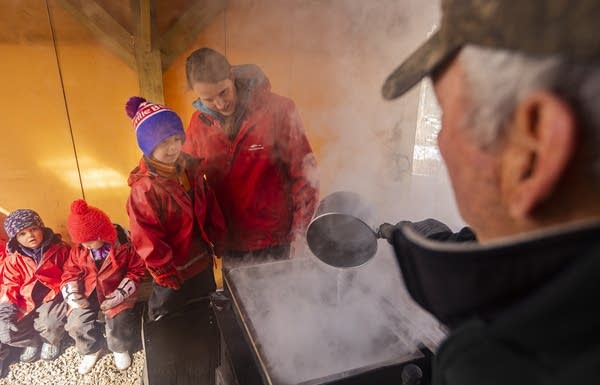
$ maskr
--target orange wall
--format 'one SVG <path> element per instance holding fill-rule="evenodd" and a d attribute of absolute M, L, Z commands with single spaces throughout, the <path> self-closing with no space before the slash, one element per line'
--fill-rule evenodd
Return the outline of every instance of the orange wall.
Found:
<path fill-rule="evenodd" d="M 209 46 L 225 53 L 233 64 L 254 63 L 260 65 L 269 77 L 275 92 L 291 97 L 297 104 L 320 164 L 323 194 L 343 187 L 366 193 L 379 203 L 402 201 L 403 193 L 410 184 L 410 169 L 394 172 L 388 170 L 401 155 L 411 159 L 417 106 L 417 90 L 394 103 L 384 102 L 379 93 L 384 78 L 426 35 L 437 18 L 437 1 L 401 0 L 381 0 L 373 2 L 358 0 L 230 0 L 226 10 L 217 16 L 190 48 L 180 56 L 164 74 L 165 100 L 187 122 L 192 112 L 193 95 L 187 89 L 184 71 L 185 58 L 195 48 Z M 64 225 L 70 202 L 82 195 L 73 148 L 77 151 L 85 196 L 91 204 L 101 207 L 117 222 L 128 224 L 124 207 L 128 192 L 126 177 L 140 157 L 130 122 L 122 109 L 127 98 L 138 93 L 137 74 L 96 40 L 89 31 L 58 6 L 50 2 L 55 28 L 55 45 L 52 38 L 44 0 L 7 0 L 0 3 L 0 19 L 11 18 L 11 23 L 0 23 L 0 70 L 3 98 L 0 108 L 2 144 L 0 186 L 0 207 L 9 211 L 24 207 L 36 209 L 51 227 L 65 234 Z M 66 96 L 69 119 L 63 98 L 63 88 Z M 55 54 L 57 49 L 62 81 Z"/>
<path fill-rule="evenodd" d="M 140 156 L 129 120 L 124 113 L 123 106 L 128 97 L 139 92 L 136 73 L 95 40 L 87 30 L 59 7 L 52 7 L 56 46 L 53 42 L 46 6 L 43 0 L 0 1 L 0 15 L 16 18 L 9 23 L 0 23 L 0 70 L 3 98 L 0 108 L 2 148 L 0 155 L 2 170 L 0 177 L 0 208 L 10 211 L 20 208 L 31 208 L 38 211 L 47 225 L 66 235 L 65 221 L 71 201 L 82 196 L 74 150 L 77 151 L 85 196 L 89 203 L 103 208 L 115 222 L 127 224 L 127 216 L 124 210 L 128 189 L 125 178 Z M 57 62 L 55 47 L 58 54 L 61 74 Z M 70 126 L 64 96 L 67 102 Z"/>

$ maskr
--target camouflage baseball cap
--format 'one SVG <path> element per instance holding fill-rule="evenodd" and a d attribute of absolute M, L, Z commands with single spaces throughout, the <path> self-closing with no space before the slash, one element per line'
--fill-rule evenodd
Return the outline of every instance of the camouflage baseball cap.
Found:
<path fill-rule="evenodd" d="M 597 62 L 600 58 L 600 33 L 597 32 L 600 21 L 600 1 L 596 0 L 442 0 L 442 15 L 441 27 L 388 77 L 382 89 L 384 99 L 393 99 L 403 94 L 423 78 L 430 74 L 450 59 L 464 46 L 469 44 L 493 48 L 521 51 L 534 55 L 548 55 L 559 54 L 575 62 Z"/>

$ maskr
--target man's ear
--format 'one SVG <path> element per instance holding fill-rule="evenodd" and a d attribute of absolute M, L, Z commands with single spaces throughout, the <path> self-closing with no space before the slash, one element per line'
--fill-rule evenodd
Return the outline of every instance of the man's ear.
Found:
<path fill-rule="evenodd" d="M 544 91 L 540 91 L 530 95 L 517 106 L 514 116 L 512 128 L 507 141 L 507 146 L 504 157 L 503 188 L 511 216 L 516 219 L 524 219 L 531 216 L 535 209 L 551 197 L 575 153 L 576 143 L 578 133 L 575 115 L 572 109 L 563 99 L 552 93 Z"/>

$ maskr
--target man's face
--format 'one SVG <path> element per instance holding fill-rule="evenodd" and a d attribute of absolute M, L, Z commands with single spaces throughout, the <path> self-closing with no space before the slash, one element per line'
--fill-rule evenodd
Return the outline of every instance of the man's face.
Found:
<path fill-rule="evenodd" d="M 459 210 L 463 218 L 473 229 L 481 241 L 504 235 L 510 230 L 508 226 L 506 210 L 503 206 L 500 185 L 500 156 L 498 151 L 481 149 L 469 135 L 469 131 L 477 128 L 464 126 L 469 120 L 467 115 L 468 109 L 468 103 L 464 81 L 463 70 L 458 59 L 454 59 L 442 73 L 434 79 L 434 89 L 442 111 L 442 127 L 438 137 L 438 143 L 441 154 L 445 162 L 452 185 Z"/>
<path fill-rule="evenodd" d="M 172 135 L 160 142 L 154 149 L 152 153 L 152 157 L 160 162 L 170 165 L 174 164 L 177 160 L 182 150 L 183 142 L 183 138 L 179 135 Z"/>
<path fill-rule="evenodd" d="M 229 78 L 215 83 L 199 82 L 194 83 L 192 87 L 193 91 L 203 104 L 208 108 L 219 113 L 224 116 L 231 116 L 235 111 L 237 100 L 236 89 L 233 81 Z"/>
<path fill-rule="evenodd" d="M 43 234 L 43 230 L 38 226 L 30 226 L 18 232 L 16 236 L 17 242 L 23 246 L 29 248 L 33 249 L 37 249 L 41 244 L 44 238 Z"/>

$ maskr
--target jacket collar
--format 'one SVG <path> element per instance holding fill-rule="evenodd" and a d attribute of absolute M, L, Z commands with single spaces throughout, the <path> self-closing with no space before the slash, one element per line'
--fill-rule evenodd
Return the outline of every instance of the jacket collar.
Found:
<path fill-rule="evenodd" d="M 393 244 L 407 288 L 413 299 L 441 321 L 452 327 L 466 319 L 475 317 L 487 320 L 495 318 L 503 311 L 555 279 L 560 273 L 576 263 L 578 258 L 592 247 L 600 247 L 600 223 L 557 228 L 515 237 L 484 245 L 475 242 L 457 243 L 433 241 L 425 238 L 407 226 L 394 233 Z"/>
<path fill-rule="evenodd" d="M 149 164 L 146 157 L 142 156 L 137 166 L 130 173 L 128 180 L 128 185 L 131 186 L 140 179 L 147 177 L 160 177 L 168 179 L 172 179 L 158 172 L 153 166 Z M 182 152 L 177 162 L 177 167 L 180 168 L 181 172 L 185 172 L 189 175 L 193 175 L 195 169 L 203 160 L 203 158 L 199 158 L 193 157 L 186 153 Z"/>

